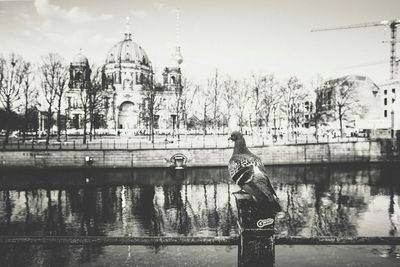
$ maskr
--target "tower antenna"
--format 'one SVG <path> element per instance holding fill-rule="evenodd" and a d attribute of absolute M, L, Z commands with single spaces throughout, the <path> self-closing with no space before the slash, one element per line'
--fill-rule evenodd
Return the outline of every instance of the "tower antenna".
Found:
<path fill-rule="evenodd" d="M 180 45 L 180 30 L 179 32 L 180 28 L 180 13 L 179 9 L 176 9 L 176 46 L 179 47 Z"/>
<path fill-rule="evenodd" d="M 177 9 L 175 10 L 176 14 L 176 46 L 175 59 L 178 64 L 178 65 L 182 64 L 183 60 L 183 58 L 181 54 L 180 48 L 180 13 L 179 9 Z"/>

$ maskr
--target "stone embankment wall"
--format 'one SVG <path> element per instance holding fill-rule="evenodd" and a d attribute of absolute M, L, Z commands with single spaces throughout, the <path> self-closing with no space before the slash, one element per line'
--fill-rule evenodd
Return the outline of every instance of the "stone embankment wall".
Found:
<path fill-rule="evenodd" d="M 185 165 L 189 167 L 216 166 L 226 166 L 232 152 L 232 148 L 178 148 L 176 149 L 149 149 L 127 150 L 85 150 L 35 151 L 0 151 L 0 167 L 66 168 L 77 168 L 81 167 L 108 168 L 153 167 L 171 167 L 173 155 L 183 154 L 185 158 Z M 395 142 L 388 140 L 375 140 L 371 141 L 338 143 L 278 145 L 259 147 L 251 147 L 250 150 L 261 158 L 266 165 L 304 164 L 360 162 L 380 162 L 398 160 L 398 149 Z"/>

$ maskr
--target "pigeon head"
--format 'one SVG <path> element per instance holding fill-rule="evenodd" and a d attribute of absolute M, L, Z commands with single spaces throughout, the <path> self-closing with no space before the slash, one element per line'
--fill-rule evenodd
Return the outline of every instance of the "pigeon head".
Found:
<path fill-rule="evenodd" d="M 229 140 L 232 140 L 234 143 L 234 153 L 246 153 L 248 150 L 246 144 L 246 142 L 242 134 L 243 133 L 237 132 L 239 131 L 234 131 L 233 133 L 232 131 L 230 138 L 229 136 Z"/>

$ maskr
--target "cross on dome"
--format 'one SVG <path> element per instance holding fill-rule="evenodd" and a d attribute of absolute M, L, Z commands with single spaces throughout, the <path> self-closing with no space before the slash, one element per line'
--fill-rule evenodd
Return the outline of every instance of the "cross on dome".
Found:
<path fill-rule="evenodd" d="M 132 35 L 130 25 L 130 19 L 128 15 L 126 18 L 126 23 L 125 36 L 125 40 L 130 40 L 132 39 Z"/>

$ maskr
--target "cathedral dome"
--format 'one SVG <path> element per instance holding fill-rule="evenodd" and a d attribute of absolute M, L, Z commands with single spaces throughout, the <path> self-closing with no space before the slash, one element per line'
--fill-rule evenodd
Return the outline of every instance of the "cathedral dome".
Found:
<path fill-rule="evenodd" d="M 149 66 L 150 62 L 146 53 L 142 47 L 135 42 L 133 42 L 130 36 L 126 34 L 125 40 L 119 42 L 112 47 L 108 52 L 106 60 L 106 64 L 117 63 L 135 63 L 141 65 Z"/>
<path fill-rule="evenodd" d="M 72 62 L 72 65 L 88 65 L 88 61 L 87 57 L 82 54 L 82 51 L 80 51 L 74 58 Z"/>

